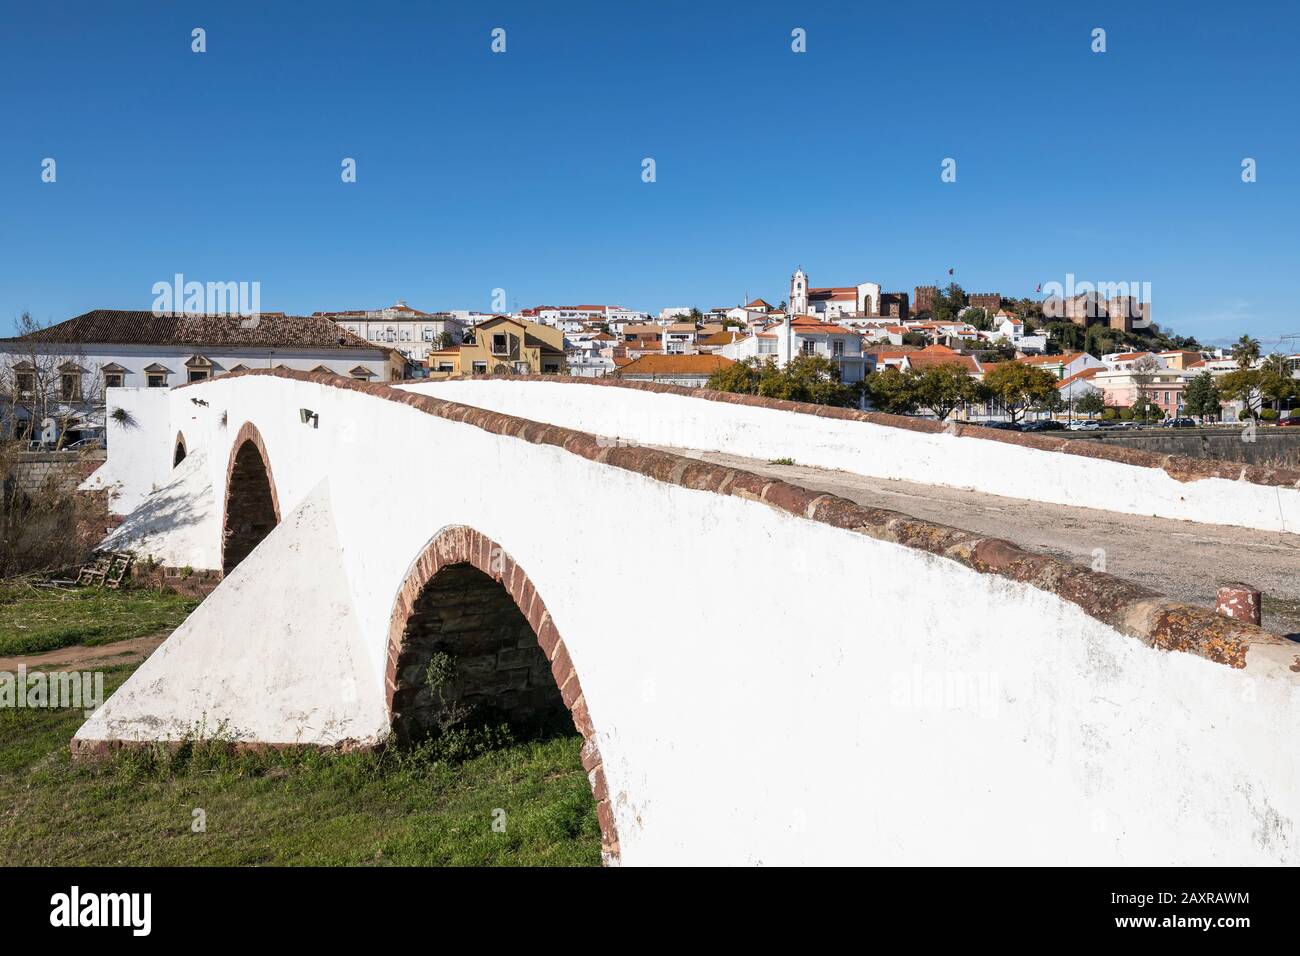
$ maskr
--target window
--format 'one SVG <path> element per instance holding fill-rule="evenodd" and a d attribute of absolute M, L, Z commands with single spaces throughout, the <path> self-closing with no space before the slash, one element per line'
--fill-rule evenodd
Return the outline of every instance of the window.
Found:
<path fill-rule="evenodd" d="M 492 337 L 491 349 L 493 355 L 506 355 L 509 351 L 509 338 L 508 334 L 500 333 L 494 333 Z"/>
<path fill-rule="evenodd" d="M 124 373 L 118 372 L 106 372 L 104 374 L 106 387 L 124 387 Z"/>
<path fill-rule="evenodd" d="M 34 393 L 35 389 L 35 374 L 31 372 L 18 372 L 16 375 L 16 384 L 18 392 L 23 395 L 30 395 Z"/>
<path fill-rule="evenodd" d="M 199 382 L 208 380 L 210 377 L 210 371 L 207 369 L 192 368 L 188 370 L 188 382 Z"/>
<path fill-rule="evenodd" d="M 429 326 L 423 328 L 423 341 L 428 342 L 434 342 L 434 329 Z"/>
<path fill-rule="evenodd" d="M 487 374 L 487 363 L 484 361 L 476 361 L 472 363 L 472 370 L 473 374 Z"/>
<path fill-rule="evenodd" d="M 147 386 L 151 388 L 166 387 L 166 373 L 148 373 L 147 380 Z"/>
<path fill-rule="evenodd" d="M 769 338 L 760 338 L 758 341 L 758 354 L 775 354 L 777 351 L 777 343 L 775 339 Z"/>
<path fill-rule="evenodd" d="M 835 357 L 842 357 L 844 354 L 844 341 L 840 339 L 837 339 L 832 342 L 832 355 Z"/>
<path fill-rule="evenodd" d="M 439 362 L 436 370 L 440 373 L 450 373 L 454 371 L 454 364 L 447 362 Z"/>
<path fill-rule="evenodd" d="M 815 354 L 816 344 L 812 339 L 805 339 L 801 341 L 801 351 L 803 355 L 809 356 Z"/>
<path fill-rule="evenodd" d="M 61 374 L 61 397 L 65 400 L 80 400 L 82 396 L 81 383 L 81 375 L 78 373 L 66 372 Z"/>

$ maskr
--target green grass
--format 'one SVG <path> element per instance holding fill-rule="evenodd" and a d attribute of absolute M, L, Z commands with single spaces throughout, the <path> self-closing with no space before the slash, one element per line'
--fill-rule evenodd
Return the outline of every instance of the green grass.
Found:
<path fill-rule="evenodd" d="M 81 711 L 0 709 L 0 859 L 8 865 L 598 865 L 599 833 L 590 789 L 578 757 L 582 739 L 574 736 L 519 743 L 463 759 L 448 759 L 429 748 L 373 754 L 327 754 L 306 750 L 239 755 L 219 746 L 197 745 L 171 755 L 164 751 L 123 753 L 101 763 L 71 763 L 67 742 L 83 719 Z M 134 668 L 105 668 L 105 689 L 110 694 Z M 194 809 L 206 811 L 206 832 L 191 832 Z M 505 810 L 505 832 L 493 831 L 496 810 Z"/>
<path fill-rule="evenodd" d="M 198 604 L 197 600 L 179 595 L 144 589 L 113 590 L 90 587 L 68 590 L 38 589 L 20 581 L 0 582 L 0 655 L 32 654 L 74 645 L 100 645 L 175 629 Z"/>

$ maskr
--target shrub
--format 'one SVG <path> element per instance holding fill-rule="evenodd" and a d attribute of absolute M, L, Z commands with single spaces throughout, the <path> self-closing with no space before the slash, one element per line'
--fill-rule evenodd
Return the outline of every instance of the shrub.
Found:
<path fill-rule="evenodd" d="M 1279 413 L 1276 409 L 1270 408 L 1264 408 L 1260 410 L 1259 415 L 1260 419 L 1266 421 L 1276 421 L 1279 417 Z"/>

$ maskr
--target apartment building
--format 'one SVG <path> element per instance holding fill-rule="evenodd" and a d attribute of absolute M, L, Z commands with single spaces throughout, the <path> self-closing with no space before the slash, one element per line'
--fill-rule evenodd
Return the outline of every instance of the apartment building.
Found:
<path fill-rule="evenodd" d="M 347 332 L 380 346 L 395 350 L 413 363 L 424 364 L 430 352 L 460 342 L 464 336 L 467 323 L 449 312 L 430 313 L 410 308 L 405 301 L 400 299 L 392 305 L 381 309 L 332 312 L 315 312 L 313 316 L 331 321 Z"/>

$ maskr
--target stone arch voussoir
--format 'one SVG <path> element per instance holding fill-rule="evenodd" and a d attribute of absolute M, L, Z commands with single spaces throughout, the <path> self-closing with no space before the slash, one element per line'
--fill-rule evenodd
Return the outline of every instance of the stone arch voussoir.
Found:
<path fill-rule="evenodd" d="M 385 678 L 385 696 L 391 724 L 394 712 L 394 700 L 399 688 L 399 664 L 405 633 L 421 593 L 442 569 L 456 565 L 469 565 L 502 586 L 532 628 L 538 644 L 550 664 L 552 676 L 576 728 L 583 738 L 582 761 L 593 791 L 602 838 L 602 855 L 607 864 L 619 861 L 619 844 L 610 796 L 592 722 L 578 676 L 562 639 L 539 592 L 524 570 L 496 542 L 467 526 L 454 526 L 439 532 L 413 561 L 395 599 L 390 621 Z"/>

